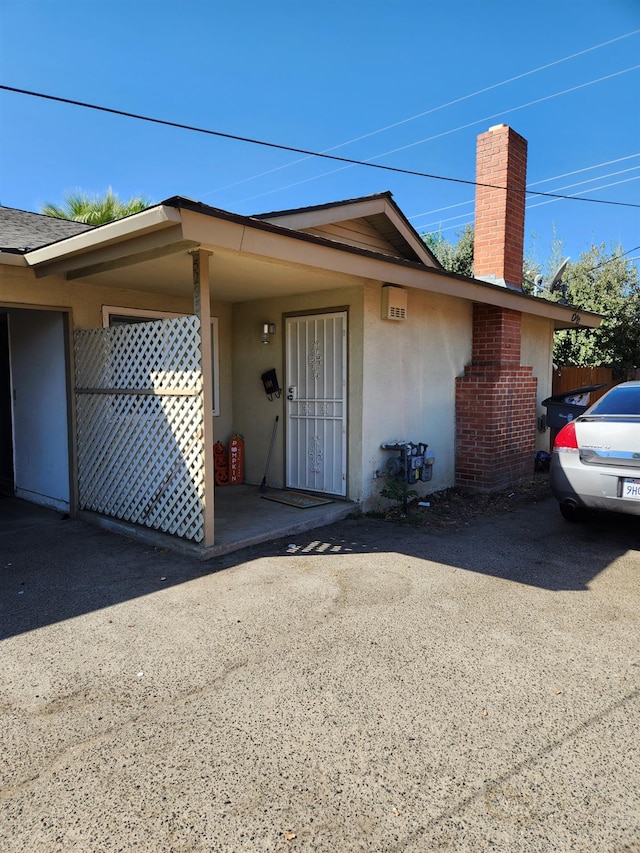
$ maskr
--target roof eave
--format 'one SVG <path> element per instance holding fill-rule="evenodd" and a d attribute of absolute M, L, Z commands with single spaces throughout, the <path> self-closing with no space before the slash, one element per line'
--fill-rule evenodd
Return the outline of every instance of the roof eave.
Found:
<path fill-rule="evenodd" d="M 8 249 L 0 249 L 0 265 L 6 265 L 24 267 L 28 266 L 24 252 L 18 250 Z"/>
<path fill-rule="evenodd" d="M 84 254 L 155 231 L 180 225 L 183 239 L 206 243 L 188 232 L 192 230 L 183 222 L 182 210 L 236 224 L 243 229 L 242 233 L 254 232 L 255 239 L 240 238 L 240 250 L 281 261 L 292 260 L 291 242 L 309 244 L 308 250 L 294 252 L 296 262 L 373 280 L 440 293 L 471 301 L 496 305 L 553 320 L 554 328 L 597 328 L 600 324 L 602 316 L 570 306 L 563 306 L 507 288 L 463 276 L 417 262 L 385 255 L 241 215 L 228 212 L 180 197 L 173 197 L 152 208 L 31 252 L 24 256 L 29 265 L 46 267 L 63 266 L 65 259 Z"/>
<path fill-rule="evenodd" d="M 35 267 L 78 255 L 136 236 L 170 227 L 181 221 L 180 211 L 175 206 L 160 204 L 122 219 L 114 221 L 34 250 L 30 251 L 25 254 L 28 265 Z"/>

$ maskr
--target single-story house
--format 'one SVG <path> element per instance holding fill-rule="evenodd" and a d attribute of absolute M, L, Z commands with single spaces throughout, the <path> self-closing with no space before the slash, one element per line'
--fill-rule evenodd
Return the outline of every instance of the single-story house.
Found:
<path fill-rule="evenodd" d="M 215 444 L 240 433 L 245 440 L 244 482 L 260 485 L 271 436 L 275 434 L 269 486 L 325 496 L 366 511 L 377 506 L 390 452 L 381 445 L 402 441 L 427 444 L 434 462 L 419 488 L 425 493 L 458 484 L 485 491 L 502 488 L 530 474 L 536 449 L 549 449 L 541 401 L 551 393 L 553 332 L 558 328 L 598 326 L 600 317 L 522 293 L 526 141 L 502 124 L 478 137 L 475 279 L 445 272 L 388 192 L 334 203 L 244 217 L 177 196 L 124 219 L 94 227 L 0 207 L 0 480 L 18 496 L 72 513 L 82 511 L 141 530 L 162 532 L 208 556 L 217 552 L 216 500 L 233 486 L 215 488 Z"/>

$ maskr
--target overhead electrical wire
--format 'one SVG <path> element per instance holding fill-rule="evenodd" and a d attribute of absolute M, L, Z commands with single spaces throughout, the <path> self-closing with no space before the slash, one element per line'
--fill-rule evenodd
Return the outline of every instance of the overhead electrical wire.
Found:
<path fill-rule="evenodd" d="M 497 118 L 501 118 L 507 114 L 520 110 L 587 87 L 639 69 L 640 65 L 636 65 L 622 70 L 534 100 L 499 112 L 431 136 L 372 156 L 363 161 L 355 161 L 348 158 L 319 153 L 316 155 L 327 159 L 331 159 L 349 164 L 339 168 L 331 170 L 255 195 L 242 199 L 243 202 L 257 199 L 281 190 L 288 189 L 341 172 L 355 165 L 367 165 L 380 168 L 387 168 L 373 162 L 375 160 L 455 133 Z M 462 183 L 475 184 L 473 181 L 462 181 L 462 179 L 449 179 Z M 415 172 L 407 174 L 419 174 Z"/>
<path fill-rule="evenodd" d="M 584 275 L 601 268 L 615 261 L 623 258 L 632 252 L 640 249 L 640 246 L 636 246 L 629 250 L 618 254 L 617 253 L 590 268 L 582 271 Z M 637 257 L 627 258 L 626 263 L 638 259 Z M 552 292 L 544 288 L 544 290 L 550 293 Z"/>
<path fill-rule="evenodd" d="M 631 159 L 635 158 L 640 156 L 640 153 L 634 153 L 634 154 L 621 157 L 600 163 L 574 170 L 554 176 L 529 183 L 528 186 L 534 186 L 551 181 L 560 179 L 585 172 L 593 169 L 611 165 Z"/>
<path fill-rule="evenodd" d="M 469 225 L 473 224 L 474 220 L 473 214 L 460 214 L 459 216 L 451 217 L 451 220 L 455 219 L 463 219 L 470 216 L 472 218 L 466 218 L 466 221 L 462 222 L 442 228 L 438 227 L 441 222 L 420 226 L 421 233 L 428 233 L 436 230 L 441 233 L 455 229 L 455 228 L 462 229 Z M 633 181 L 640 180 L 640 176 L 630 178 L 582 191 L 581 192 L 597 191 L 621 184 Z M 565 197 L 559 197 L 548 201 L 538 202 L 534 204 L 526 204 L 527 211 L 533 208 L 559 200 Z M 581 200 L 578 197 L 581 193 L 577 193 L 567 197 Z M 445 222 L 450 220 L 441 220 Z"/>
<path fill-rule="evenodd" d="M 588 171 L 621 162 L 638 157 L 640 157 L 640 153 L 633 154 L 585 167 L 558 175 L 528 183 L 527 187 L 537 186 L 537 185 Z M 410 221 L 454 208 L 473 204 L 474 200 L 472 199 L 467 201 L 461 202 L 413 215 L 407 217 Z M 594 178 L 593 180 L 599 180 L 599 178 Z M 609 177 L 607 175 L 600 177 Z"/>
<path fill-rule="evenodd" d="M 601 48 L 638 34 L 640 30 L 635 30 L 545 64 L 538 67 L 454 99 L 445 103 L 392 123 L 322 150 L 322 153 L 328 153 L 369 138 L 473 98 L 537 73 L 584 55 Z M 203 197 L 216 192 L 221 192 L 231 188 L 285 169 L 310 159 L 309 155 L 295 160 L 204 193 Z"/>
<path fill-rule="evenodd" d="M 610 258 L 584 271 L 586 274 L 600 268 L 616 260 L 621 259 L 632 252 L 640 249 L 640 245 L 632 248 L 624 252 L 619 254 L 615 254 Z M 628 258 L 627 261 L 631 261 L 637 258 Z"/>
<path fill-rule="evenodd" d="M 501 186 L 464 179 L 427 173 L 413 170 L 349 158 L 271 142 L 158 118 L 104 106 L 0 84 L 0 90 L 93 110 L 141 121 L 188 131 L 279 150 L 289 151 L 319 158 L 341 162 L 352 166 L 357 165 L 389 172 L 473 186 L 483 186 L 496 189 L 505 189 Z M 640 208 L 640 204 L 599 199 L 586 199 L 582 198 L 577 200 L 589 203 L 636 208 Z M 573 197 L 523 189 L 525 190 L 512 190 L 513 192 L 553 198 L 573 199 Z M 615 75 L 608 75 L 607 79 Z"/>
<path fill-rule="evenodd" d="M 504 110 L 498 112 L 458 127 L 434 135 L 384 152 L 375 156 L 376 158 L 403 151 L 416 146 L 454 133 L 508 114 L 552 99 L 587 87 L 639 69 L 640 65 L 635 65 L 617 72 L 597 78 L 550 95 L 544 96 L 524 104 Z"/>
<path fill-rule="evenodd" d="M 570 197 L 574 198 L 587 192 L 597 191 L 633 181 L 640 180 L 640 176 L 636 176 L 634 177 L 602 185 L 596 188 L 591 188 L 579 191 Z M 527 205 L 527 210 L 533 208 L 546 204 L 552 203 L 558 199 L 550 199 L 548 200 Z M 607 177 L 606 174 L 605 176 L 601 176 L 601 178 Z M 579 185 L 578 183 L 573 186 Z"/>
<path fill-rule="evenodd" d="M 640 169 L 640 165 L 626 169 L 604 174 L 582 181 L 556 188 L 555 192 L 579 186 L 623 174 Z M 470 214 L 467 212 L 433 222 L 419 227 L 428 230 L 447 222 L 452 222 L 458 219 L 466 219 Z M 619 184 L 628 182 L 634 180 L 638 180 L 637 176 L 635 177 L 611 183 L 595 188 L 591 188 L 581 192 L 587 192 L 604 189 Z M 557 201 L 557 199 L 552 199 L 532 204 L 528 203 L 526 207 L 527 210 Z M 460 203 L 466 205 L 473 204 L 473 201 Z M 416 217 L 410 217 L 411 220 Z M 580 195 L 578 193 L 573 195 Z"/>

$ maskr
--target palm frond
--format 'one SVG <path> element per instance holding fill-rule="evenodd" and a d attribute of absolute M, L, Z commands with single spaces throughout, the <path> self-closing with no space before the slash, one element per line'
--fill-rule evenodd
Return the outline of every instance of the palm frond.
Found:
<path fill-rule="evenodd" d="M 41 206 L 40 212 L 48 216 L 80 222 L 92 225 L 98 225 L 117 220 L 141 211 L 152 204 L 150 200 L 142 196 L 135 196 L 127 201 L 122 201 L 110 186 L 105 193 L 92 195 L 80 190 L 66 193 L 62 204 L 47 203 Z"/>

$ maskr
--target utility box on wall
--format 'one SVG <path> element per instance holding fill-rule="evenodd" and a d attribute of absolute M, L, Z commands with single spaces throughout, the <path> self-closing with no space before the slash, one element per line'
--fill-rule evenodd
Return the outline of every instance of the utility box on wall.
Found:
<path fill-rule="evenodd" d="M 390 285 L 383 285 L 382 290 L 382 319 L 386 320 L 405 321 L 407 318 L 407 291 L 401 288 Z"/>

